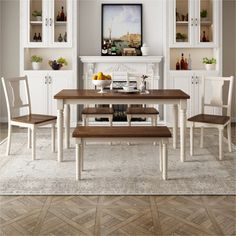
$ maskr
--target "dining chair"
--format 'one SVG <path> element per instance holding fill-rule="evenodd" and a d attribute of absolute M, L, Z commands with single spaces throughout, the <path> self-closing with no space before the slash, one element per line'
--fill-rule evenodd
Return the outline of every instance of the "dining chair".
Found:
<path fill-rule="evenodd" d="M 36 158 L 36 130 L 38 127 L 51 124 L 52 144 L 52 151 L 55 152 L 55 126 L 57 117 L 53 116 L 37 114 L 31 114 L 31 105 L 29 89 L 27 76 L 23 77 L 9 78 L 2 78 L 2 82 L 6 101 L 7 106 L 8 118 L 8 129 L 7 146 L 6 155 L 10 154 L 11 139 L 12 131 L 12 126 L 17 126 L 21 127 L 28 128 L 28 148 L 32 148 L 32 159 L 35 160 Z M 15 115 L 20 111 L 26 109 L 26 115 L 19 116 Z M 40 94 L 39 97 L 40 100 Z"/>
<path fill-rule="evenodd" d="M 190 156 L 194 155 L 194 127 L 196 126 L 200 127 L 200 147 L 203 148 L 204 128 L 217 128 L 219 132 L 219 159 L 222 160 L 223 158 L 223 151 L 222 147 L 223 139 L 223 130 L 227 125 L 227 129 L 228 147 L 230 153 L 232 151 L 231 142 L 231 108 L 233 87 L 233 83 L 234 77 L 230 76 L 231 77 L 202 77 L 202 85 L 201 108 L 201 113 L 188 119 L 190 123 Z M 214 115 L 205 113 L 205 110 L 210 108 L 211 109 L 219 108 L 222 109 L 226 109 L 226 115 Z M 228 93 L 227 102 L 228 103 L 224 104 L 223 97 L 223 87 L 227 87 L 228 82 Z"/>

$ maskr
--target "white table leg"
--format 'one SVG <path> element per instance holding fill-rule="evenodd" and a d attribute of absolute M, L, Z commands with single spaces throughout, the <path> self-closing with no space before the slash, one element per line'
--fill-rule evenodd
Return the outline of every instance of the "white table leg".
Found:
<path fill-rule="evenodd" d="M 166 158 L 168 158 L 167 151 L 167 145 L 166 143 L 162 143 L 162 149 L 163 153 L 162 157 L 163 169 L 162 176 L 164 180 L 167 180 L 168 176 L 167 175 L 167 170 L 168 166 L 167 168 L 168 163 L 168 159 Z"/>
<path fill-rule="evenodd" d="M 70 106 L 71 105 L 67 104 L 65 106 L 65 148 L 68 149 L 69 149 L 70 145 Z"/>
<path fill-rule="evenodd" d="M 200 148 L 204 148 L 203 147 L 204 143 L 203 145 L 204 141 L 204 127 L 201 127 L 200 130 Z"/>
<path fill-rule="evenodd" d="M 180 154 L 181 162 L 183 162 L 185 161 L 186 153 L 186 144 L 185 146 L 186 138 L 186 112 L 187 104 L 187 100 L 181 100 L 180 105 Z"/>
<path fill-rule="evenodd" d="M 58 133 L 58 162 L 64 161 L 63 160 L 63 100 L 57 100 L 57 121 L 58 129 L 57 127 Z"/>
<path fill-rule="evenodd" d="M 190 131 L 190 155 L 193 156 L 194 154 L 194 122 L 191 122 Z"/>
<path fill-rule="evenodd" d="M 79 151 L 80 148 L 78 143 L 76 143 L 76 179 L 78 182 L 79 178 L 79 161 L 80 149 Z"/>
<path fill-rule="evenodd" d="M 223 129 L 219 128 L 219 160 L 222 160 L 223 158 Z"/>
<path fill-rule="evenodd" d="M 55 151 L 55 125 L 53 122 L 51 129 L 51 147 L 53 154 Z"/>
<path fill-rule="evenodd" d="M 177 147 L 177 138 L 178 122 L 178 106 L 179 105 L 175 104 L 173 106 L 173 148 L 176 149 Z"/>

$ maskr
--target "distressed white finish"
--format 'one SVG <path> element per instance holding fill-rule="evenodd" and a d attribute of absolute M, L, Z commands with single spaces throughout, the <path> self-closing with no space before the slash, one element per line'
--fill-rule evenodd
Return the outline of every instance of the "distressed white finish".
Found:
<path fill-rule="evenodd" d="M 162 172 L 162 176 L 164 180 L 167 180 L 168 159 L 168 157 L 167 146 L 169 142 L 169 138 L 164 137 L 154 138 L 148 138 L 142 137 L 136 138 L 138 137 L 128 138 L 124 137 L 123 139 L 122 137 L 122 141 L 127 142 L 131 141 L 132 142 L 137 142 L 141 140 L 142 140 L 142 143 L 150 143 L 159 142 L 160 144 L 160 149 L 159 153 L 160 157 L 160 171 Z M 76 172 L 75 170 L 76 176 L 76 180 L 81 180 L 82 178 L 82 172 L 84 169 L 84 147 L 86 142 L 97 142 L 98 140 L 102 142 L 108 142 L 112 141 L 116 142 L 120 142 L 121 138 L 114 138 L 116 137 L 108 138 L 91 138 L 87 137 L 85 138 L 75 138 L 76 148 Z"/>
<path fill-rule="evenodd" d="M 43 123 L 37 124 L 32 124 L 14 121 L 12 119 L 14 115 L 14 113 L 13 113 L 16 109 L 27 108 L 27 114 L 30 115 L 31 113 L 31 104 L 29 90 L 27 77 L 25 76 L 26 77 L 7 78 L 7 79 L 2 77 L 2 81 L 6 100 L 7 105 L 8 119 L 8 129 L 7 148 L 6 155 L 9 155 L 10 153 L 11 140 L 12 126 L 16 126 L 28 128 L 28 148 L 32 148 L 32 159 L 35 160 L 36 158 L 36 131 L 37 127 L 46 125 L 51 124 L 53 132 L 52 137 L 52 150 L 54 151 L 55 147 L 54 142 L 55 144 L 54 126 L 55 127 L 56 120 L 48 121 Z M 25 96 L 26 101 L 24 102 L 22 101 L 21 96 L 24 90 L 25 92 L 24 96 Z M 21 83 L 22 81 L 24 89 L 22 89 Z"/>
<path fill-rule="evenodd" d="M 231 111 L 232 97 L 234 77 L 233 76 L 229 77 L 202 77 L 203 85 L 201 100 L 202 114 L 206 114 L 205 112 L 205 108 L 210 107 L 214 107 L 225 108 L 227 111 L 227 116 L 229 116 L 230 117 L 229 121 L 224 124 L 212 124 L 200 122 L 189 122 L 194 124 L 191 125 L 190 134 L 190 154 L 194 156 L 193 138 L 194 126 L 196 125 L 201 128 L 200 141 L 200 145 L 201 149 L 203 147 L 204 129 L 206 127 L 210 127 L 217 128 L 219 132 L 219 159 L 222 160 L 223 158 L 223 151 L 222 147 L 223 131 L 225 127 L 227 127 L 228 145 L 229 152 L 233 151 L 232 150 L 231 144 Z M 223 86 L 225 82 L 229 83 L 227 104 L 223 104 L 223 95 L 222 97 Z M 212 99 L 211 97 L 209 101 L 206 101 L 205 97 L 208 90 L 207 89 L 205 85 L 207 85 L 208 84 L 212 85 L 211 86 L 211 93 Z"/>
<path fill-rule="evenodd" d="M 145 97 L 141 103 L 149 105 L 158 104 L 164 104 L 179 105 L 180 121 L 181 128 L 180 133 L 180 155 L 181 161 L 185 161 L 185 145 L 186 139 L 185 135 L 186 127 L 186 115 L 187 103 L 187 99 L 145 99 Z M 57 99 L 57 105 L 58 113 L 57 111 L 58 117 L 58 162 L 63 161 L 63 113 L 64 105 L 67 104 L 77 104 L 90 105 L 94 104 L 94 99 L 83 99 L 77 98 L 79 99 Z M 134 104 L 140 104 L 140 100 L 134 99 L 109 99 L 103 98 L 102 95 L 100 99 L 96 99 L 96 104 L 106 104 L 110 105 L 115 104 L 125 104 L 129 105 Z M 177 127 L 177 123 L 175 123 L 174 126 Z M 69 128 L 66 129 L 69 130 Z"/>

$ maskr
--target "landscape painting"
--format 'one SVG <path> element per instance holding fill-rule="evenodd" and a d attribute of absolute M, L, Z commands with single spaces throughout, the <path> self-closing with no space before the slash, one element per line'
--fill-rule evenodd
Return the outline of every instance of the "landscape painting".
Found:
<path fill-rule="evenodd" d="M 101 54 L 104 56 L 141 56 L 142 36 L 142 4 L 102 4 L 102 31 Z"/>

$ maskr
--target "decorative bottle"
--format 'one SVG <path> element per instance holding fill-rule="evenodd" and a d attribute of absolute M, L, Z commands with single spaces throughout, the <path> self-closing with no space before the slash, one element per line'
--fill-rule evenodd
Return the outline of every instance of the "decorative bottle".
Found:
<path fill-rule="evenodd" d="M 176 70 L 180 70 L 180 66 L 179 59 L 177 59 L 176 68 Z"/>
<path fill-rule="evenodd" d="M 58 38 L 58 42 L 62 42 L 63 40 L 61 33 Z"/>
<path fill-rule="evenodd" d="M 207 42 L 206 33 L 204 30 L 203 33 L 202 42 Z"/>
<path fill-rule="evenodd" d="M 184 70 L 185 66 L 184 55 L 184 53 L 182 53 L 180 64 L 180 69 L 183 70 Z"/>
<path fill-rule="evenodd" d="M 66 20 L 65 19 L 64 9 L 62 5 L 60 16 L 60 20 L 62 21 Z"/>

